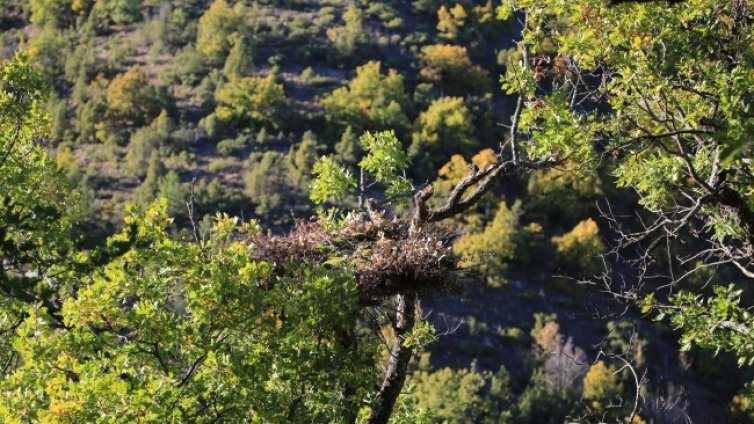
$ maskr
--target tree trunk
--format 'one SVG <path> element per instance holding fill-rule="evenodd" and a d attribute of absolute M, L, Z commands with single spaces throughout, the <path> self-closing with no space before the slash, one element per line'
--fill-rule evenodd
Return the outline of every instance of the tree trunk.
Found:
<path fill-rule="evenodd" d="M 396 337 L 395 343 L 391 348 L 389 365 L 375 403 L 365 424 L 387 424 L 392 413 L 397 399 L 401 392 L 405 382 L 408 365 L 412 355 L 411 348 L 403 345 L 406 338 L 413 328 L 415 323 L 415 310 L 418 297 L 416 293 L 396 295 L 398 301 L 395 326 L 393 326 Z"/>

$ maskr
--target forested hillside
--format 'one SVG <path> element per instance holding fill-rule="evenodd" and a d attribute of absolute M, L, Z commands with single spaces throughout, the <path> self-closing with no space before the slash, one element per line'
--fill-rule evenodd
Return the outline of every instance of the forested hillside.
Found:
<path fill-rule="evenodd" d="M 752 306 L 754 269 L 754 175 L 750 169 L 754 128 L 754 6 L 747 1 L 459 0 L 0 0 L 0 375 L 0 420 L 4 422 L 505 423 L 754 423 Z"/>
<path fill-rule="evenodd" d="M 271 225 L 290 225 L 292 215 L 309 216 L 308 184 L 312 166 L 318 155 L 333 154 L 353 166 L 361 153 L 357 138 L 365 131 L 393 129 L 405 145 L 427 157 L 415 160 L 412 174 L 418 181 L 433 178 L 440 167 L 455 153 L 472 154 L 499 143 L 508 105 L 496 82 L 507 61 L 516 59 L 510 25 L 495 19 L 492 2 L 470 3 L 443 9 L 438 25 L 439 2 L 373 2 L 360 4 L 337 1 L 226 2 L 222 1 L 145 2 L 140 0 L 105 2 L 44 1 L 8 2 L 3 18 L 3 51 L 6 59 L 21 47 L 54 83 L 54 95 L 49 107 L 54 124 L 51 132 L 59 163 L 87 196 L 91 226 L 110 230 L 121 221 L 125 203 L 146 204 L 157 195 L 168 197 L 170 214 L 185 219 L 185 199 L 189 190 L 187 183 L 195 181 L 197 217 L 205 230 L 216 209 L 256 217 Z"/>

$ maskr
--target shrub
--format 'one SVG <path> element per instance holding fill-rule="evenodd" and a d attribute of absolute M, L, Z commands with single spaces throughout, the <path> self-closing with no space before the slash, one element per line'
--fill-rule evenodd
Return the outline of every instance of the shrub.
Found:
<path fill-rule="evenodd" d="M 70 51 L 71 41 L 69 35 L 70 33 L 50 27 L 45 27 L 34 37 L 29 41 L 28 45 L 29 59 L 42 70 L 46 75 L 57 76 L 63 71 L 66 58 Z"/>
<path fill-rule="evenodd" d="M 734 396 L 731 401 L 728 408 L 731 417 L 736 423 L 747 424 L 754 423 L 754 402 L 753 402 L 750 394 L 747 393 L 743 394 L 739 394 Z"/>
<path fill-rule="evenodd" d="M 518 229 L 515 238 L 515 249 L 514 262 L 516 266 L 523 270 L 527 270 L 533 274 L 547 272 L 546 259 L 551 255 L 550 246 L 544 235 L 542 225 L 536 222 L 532 222 Z"/>
<path fill-rule="evenodd" d="M 547 321 L 540 330 L 536 332 L 534 339 L 536 344 L 539 348 L 542 355 L 545 356 L 555 352 L 560 346 L 562 342 L 562 336 L 559 332 L 560 328 L 556 321 Z"/>
<path fill-rule="evenodd" d="M 294 201 L 290 195 L 292 191 L 286 180 L 286 157 L 278 152 L 268 151 L 261 155 L 253 155 L 249 160 L 249 171 L 245 178 L 245 193 L 255 206 L 255 214 L 260 217 L 277 223 L 287 221 L 288 214 L 284 207 L 285 198 Z"/>
<path fill-rule="evenodd" d="M 179 81 L 184 84 L 193 85 L 200 81 L 201 77 L 205 70 L 201 55 L 197 51 L 194 45 L 187 45 L 176 54 L 174 59 L 173 76 Z"/>
<path fill-rule="evenodd" d="M 95 3 L 93 13 L 115 24 L 129 24 L 140 20 L 142 16 L 143 0 L 100 0 Z M 80 3 L 78 1 L 73 3 Z"/>
<path fill-rule="evenodd" d="M 522 329 L 517 327 L 505 327 L 507 328 L 498 327 L 496 331 L 497 335 L 505 339 L 507 343 L 519 346 L 523 346 L 527 345 L 530 339 Z"/>
<path fill-rule="evenodd" d="M 228 156 L 233 155 L 242 151 L 247 147 L 248 143 L 248 138 L 245 136 L 240 136 L 234 139 L 227 139 L 220 141 L 217 145 L 217 149 L 218 153 L 224 156 Z"/>
<path fill-rule="evenodd" d="M 72 6 L 73 0 L 29 0 L 29 8 L 31 13 L 30 22 L 35 25 L 42 27 L 48 26 L 55 28 L 64 28 L 72 25 L 75 19 L 75 15 Z"/>
<path fill-rule="evenodd" d="M 186 203 L 189 199 L 189 190 L 185 184 L 181 182 L 180 178 L 176 172 L 171 170 L 163 177 L 159 179 L 157 186 L 157 197 L 159 197 L 167 199 L 167 210 L 171 217 L 182 217 L 187 214 Z"/>
<path fill-rule="evenodd" d="M 455 6 L 449 9 L 444 5 L 439 8 L 437 12 L 437 16 L 438 20 L 437 29 L 440 33 L 441 37 L 451 40 L 456 39 L 460 28 L 463 27 L 468 16 L 464 8 L 461 4 L 457 3 Z"/>
<path fill-rule="evenodd" d="M 515 424 L 560 424 L 566 421 L 567 417 L 574 411 L 577 403 L 577 394 L 571 389 L 553 387 L 549 380 L 549 376 L 541 371 L 536 371 L 525 390 L 518 399 L 515 409 Z"/>

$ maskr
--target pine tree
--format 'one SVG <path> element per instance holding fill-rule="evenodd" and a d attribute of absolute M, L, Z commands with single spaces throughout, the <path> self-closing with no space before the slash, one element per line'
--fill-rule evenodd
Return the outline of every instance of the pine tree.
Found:
<path fill-rule="evenodd" d="M 167 210 L 170 215 L 176 217 L 185 216 L 187 212 L 186 203 L 189 199 L 189 191 L 185 184 L 181 183 L 180 178 L 176 172 L 172 170 L 159 179 L 157 186 L 157 197 L 167 199 Z"/>
<path fill-rule="evenodd" d="M 224 75 L 230 79 L 237 77 L 247 76 L 250 71 L 253 70 L 253 51 L 246 37 L 242 36 L 237 36 L 225 62 L 223 69 Z"/>
<path fill-rule="evenodd" d="M 297 147 L 291 147 L 288 157 L 290 171 L 291 181 L 294 186 L 304 187 L 308 186 L 312 169 L 319 156 L 318 151 L 317 139 L 314 133 L 310 131 L 306 131 L 303 135 L 302 139 Z"/>
<path fill-rule="evenodd" d="M 344 57 L 352 57 L 357 49 L 358 45 L 365 41 L 365 36 L 363 26 L 363 17 L 361 9 L 357 6 L 355 2 L 351 1 L 343 14 L 344 26 L 329 28 L 327 31 L 327 36 L 339 54 Z"/>
<path fill-rule="evenodd" d="M 130 141 L 126 149 L 125 164 L 126 169 L 134 173 L 139 176 L 144 176 L 147 171 L 153 151 L 166 145 L 175 125 L 164 109 L 159 116 L 153 120 L 149 126 L 141 128 L 132 134 Z"/>
<path fill-rule="evenodd" d="M 335 146 L 336 158 L 339 162 L 353 166 L 357 163 L 361 155 L 361 148 L 358 139 L 351 126 L 349 125 L 342 134 L 341 138 Z"/>
<path fill-rule="evenodd" d="M 160 180 L 167 172 L 167 171 L 162 161 L 158 150 L 153 150 L 150 157 L 149 166 L 146 173 L 146 176 L 142 183 L 134 193 L 134 199 L 135 203 L 142 205 L 148 204 L 156 198 L 158 194 Z"/>

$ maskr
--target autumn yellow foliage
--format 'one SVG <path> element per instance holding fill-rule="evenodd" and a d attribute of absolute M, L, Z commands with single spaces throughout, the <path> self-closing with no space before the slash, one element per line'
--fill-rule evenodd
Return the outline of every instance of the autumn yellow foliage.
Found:
<path fill-rule="evenodd" d="M 118 75 L 112 80 L 107 88 L 106 97 L 109 109 L 114 116 L 140 124 L 147 122 L 158 114 L 160 110 L 155 89 L 150 83 L 149 75 L 143 67 L 133 66 L 123 73 Z"/>
<path fill-rule="evenodd" d="M 440 87 L 454 95 L 465 94 L 470 91 L 475 92 L 485 89 L 489 83 L 489 75 L 487 71 L 471 62 L 466 47 L 448 44 L 438 44 L 423 47 L 421 57 L 423 67 L 420 72 L 420 76 L 425 80 Z"/>
<path fill-rule="evenodd" d="M 598 255 L 604 251 L 604 246 L 600 238 L 599 232 L 599 228 L 594 220 L 590 218 L 580 222 L 569 232 L 561 236 L 555 236 L 551 240 L 555 248 L 559 269 L 569 273 L 588 276 L 598 273 L 601 269 L 601 262 Z"/>
<path fill-rule="evenodd" d="M 517 204 L 511 210 L 503 200 L 499 205 L 497 212 L 492 220 L 481 233 L 463 235 L 456 242 L 453 249 L 458 254 L 462 255 L 464 266 L 477 266 L 486 275 L 489 286 L 499 287 L 506 283 L 506 279 L 504 273 L 507 268 L 507 262 L 515 256 L 515 239 L 518 221 Z"/>
<path fill-rule="evenodd" d="M 597 411 L 604 411 L 604 405 L 607 405 L 611 399 L 615 399 L 620 396 L 623 390 L 622 385 L 619 381 L 614 367 L 606 365 L 604 361 L 598 361 L 590 367 L 584 378 L 583 387 L 583 398 L 592 401 L 592 407 Z"/>

